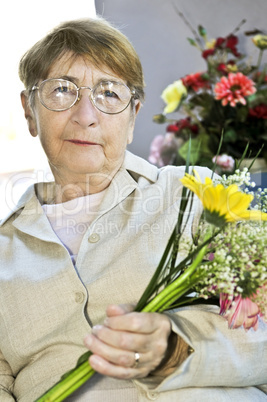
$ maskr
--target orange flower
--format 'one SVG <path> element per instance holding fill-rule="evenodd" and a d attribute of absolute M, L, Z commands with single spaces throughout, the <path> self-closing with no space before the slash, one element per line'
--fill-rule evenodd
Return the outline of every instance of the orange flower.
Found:
<path fill-rule="evenodd" d="M 220 81 L 216 84 L 214 89 L 215 95 L 215 99 L 222 100 L 222 105 L 225 106 L 229 103 L 233 107 L 235 107 L 237 103 L 246 104 L 246 100 L 245 97 L 251 95 L 256 92 L 255 83 L 250 79 L 246 76 L 239 72 L 235 74 L 233 73 L 229 73 L 228 77 L 222 77 Z"/>

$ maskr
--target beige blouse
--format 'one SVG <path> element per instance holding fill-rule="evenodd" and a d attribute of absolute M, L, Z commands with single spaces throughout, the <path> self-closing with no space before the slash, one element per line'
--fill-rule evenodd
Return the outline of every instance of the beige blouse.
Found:
<path fill-rule="evenodd" d="M 2 221 L 0 229 L 0 402 L 16 401 L 31 402 L 59 380 L 62 374 L 75 366 L 77 359 L 85 350 L 83 339 L 93 325 L 103 322 L 107 305 L 111 303 L 136 303 L 153 273 L 163 252 L 176 219 L 181 193 L 181 184 L 179 180 L 184 174 L 184 167 L 168 167 L 160 170 L 140 158 L 127 153 L 124 164 L 113 180 L 101 202 L 97 216 L 84 234 L 74 267 L 68 252 L 53 230 L 41 206 L 53 197 L 53 184 L 39 184 L 29 189 L 13 212 Z M 262 390 L 267 379 L 267 326 L 262 322 L 258 331 L 229 330 L 225 319 L 219 315 L 215 307 L 185 307 L 169 313 L 173 323 L 173 328 L 195 351 L 172 375 L 164 379 L 148 377 L 139 381 L 117 381 L 96 374 L 71 400 L 100 402 L 156 400 L 160 402 L 181 401 L 193 402 L 197 401 L 266 401 L 266 395 Z M 195 200 L 193 213 L 189 217 L 187 229 L 189 235 L 196 226 L 202 206 Z M 198 168 L 201 178 L 211 174 L 208 169 Z"/>

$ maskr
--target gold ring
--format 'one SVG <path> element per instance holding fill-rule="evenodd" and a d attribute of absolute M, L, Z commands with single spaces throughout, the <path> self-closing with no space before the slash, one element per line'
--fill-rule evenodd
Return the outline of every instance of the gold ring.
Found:
<path fill-rule="evenodd" d="M 135 352 L 134 355 L 135 362 L 133 368 L 137 368 L 139 363 L 140 355 L 138 352 Z"/>

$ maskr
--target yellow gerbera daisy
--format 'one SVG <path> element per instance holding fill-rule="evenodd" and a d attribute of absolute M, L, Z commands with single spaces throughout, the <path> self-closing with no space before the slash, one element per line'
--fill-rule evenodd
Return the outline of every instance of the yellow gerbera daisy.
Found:
<path fill-rule="evenodd" d="M 267 214 L 261 212 L 257 210 L 247 210 L 253 200 L 253 196 L 242 192 L 235 184 L 225 187 L 221 184 L 215 185 L 210 178 L 205 178 L 205 183 L 202 183 L 200 178 L 186 173 L 184 178 L 181 179 L 182 184 L 197 195 L 204 207 L 205 217 L 208 222 L 217 226 L 221 226 L 228 222 L 234 222 L 244 220 L 263 220 L 267 221 Z"/>

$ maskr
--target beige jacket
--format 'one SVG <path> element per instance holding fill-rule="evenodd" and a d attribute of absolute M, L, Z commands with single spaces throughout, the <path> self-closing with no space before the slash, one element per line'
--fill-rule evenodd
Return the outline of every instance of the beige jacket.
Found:
<path fill-rule="evenodd" d="M 53 231 L 41 207 L 41 203 L 48 202 L 53 195 L 53 184 L 38 184 L 27 191 L 14 211 L 1 222 L 0 233 L 0 402 L 13 401 L 32 402 L 57 381 L 64 372 L 75 366 L 77 359 L 84 351 L 83 338 L 91 330 L 91 326 L 103 322 L 106 306 L 111 303 L 136 303 L 155 269 L 167 242 L 176 218 L 181 192 L 181 184 L 179 180 L 184 174 L 184 168 L 168 167 L 160 170 L 140 158 L 127 153 L 124 164 L 109 187 L 94 221 L 84 235 L 77 259 L 76 268 L 72 264 L 70 256 Z M 156 400 L 160 402 L 181 401 L 266 401 L 267 395 L 256 387 L 267 383 L 267 328 L 262 322 L 258 331 L 228 330 L 226 320 L 219 316 L 215 307 L 202 307 L 180 308 L 175 314 L 170 312 L 174 329 L 195 351 L 170 377 L 163 379 L 148 377 L 140 381 L 120 381 L 96 375 L 69 400 L 74 401 L 129 402 Z M 192 213 L 189 219 L 187 228 L 189 233 L 196 222 Z M 201 176 L 210 175 L 210 170 L 199 168 Z M 196 201 L 194 208 L 196 218 L 200 212 L 200 206 Z"/>

